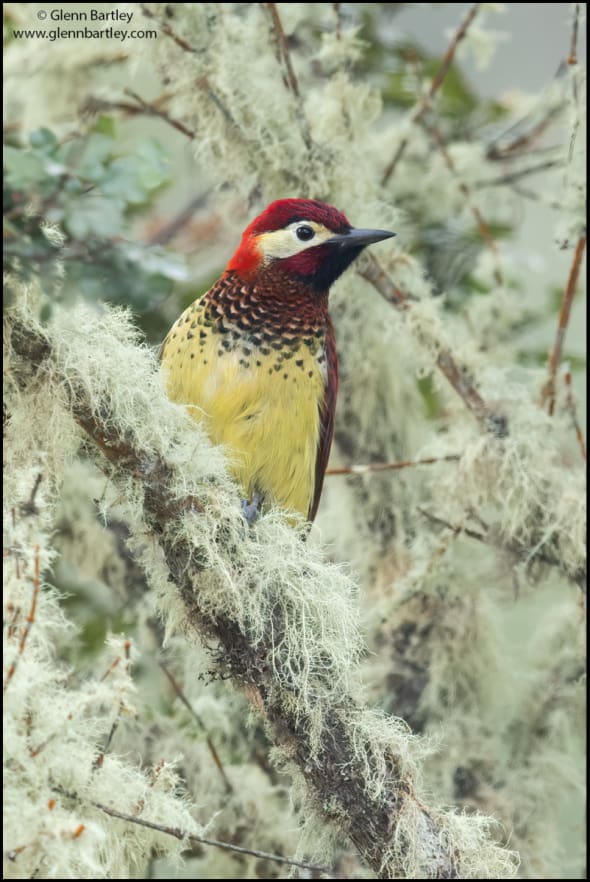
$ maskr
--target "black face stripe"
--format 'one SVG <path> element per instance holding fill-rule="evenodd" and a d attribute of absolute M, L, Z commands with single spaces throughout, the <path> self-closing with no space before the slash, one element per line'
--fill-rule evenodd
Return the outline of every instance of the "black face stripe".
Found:
<path fill-rule="evenodd" d="M 319 268 L 309 275 L 298 274 L 297 278 L 306 285 L 318 292 L 328 291 L 333 284 L 359 255 L 365 247 L 361 245 L 343 250 L 339 247 L 324 243 L 316 246 L 333 249 L 327 255 Z"/>

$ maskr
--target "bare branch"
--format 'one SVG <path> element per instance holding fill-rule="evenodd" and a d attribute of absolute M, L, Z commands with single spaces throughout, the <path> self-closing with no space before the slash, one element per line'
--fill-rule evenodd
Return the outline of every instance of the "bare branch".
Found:
<path fill-rule="evenodd" d="M 586 244 L 586 235 L 582 234 L 579 239 L 576 246 L 561 305 L 555 342 L 549 357 L 548 368 L 548 378 L 542 390 L 541 405 L 548 403 L 548 413 L 553 416 L 555 405 L 555 382 L 557 369 L 561 360 L 564 340 L 570 316 L 571 308 L 577 285 L 583 256 Z"/>
<path fill-rule="evenodd" d="M 530 544 L 524 544 L 516 540 L 509 542 L 500 541 L 492 529 L 488 528 L 475 512 L 469 512 L 470 516 L 479 522 L 485 532 L 481 533 L 461 525 L 452 524 L 444 518 L 418 506 L 417 510 L 425 517 L 433 523 L 450 530 L 457 536 L 462 534 L 477 541 L 502 550 L 509 553 L 520 563 L 524 562 L 528 566 L 537 561 L 542 564 L 561 569 L 561 558 L 548 547 L 544 551 L 540 547 L 532 548 Z M 585 591 L 586 570 L 569 575 L 573 582 L 579 586 L 581 590 Z"/>
<path fill-rule="evenodd" d="M 461 525 L 453 525 L 445 519 L 437 515 L 435 515 L 422 507 L 418 506 L 417 509 L 424 517 L 436 524 L 451 530 L 455 535 L 464 534 L 480 542 L 484 543 L 488 542 L 486 536 Z"/>
<path fill-rule="evenodd" d="M 529 152 L 531 147 L 548 128 L 555 118 L 563 112 L 562 104 L 558 104 L 548 109 L 538 122 L 532 124 L 529 129 L 519 134 L 502 146 L 502 141 L 511 132 L 522 129 L 523 119 L 517 122 L 489 145 L 486 151 L 486 159 L 493 161 L 501 161 L 511 159 Z"/>
<path fill-rule="evenodd" d="M 33 589 L 29 611 L 23 628 L 21 634 L 16 657 L 9 666 L 3 686 L 3 693 L 5 692 L 16 671 L 18 664 L 24 653 L 28 636 L 35 619 L 37 603 L 41 584 L 40 577 L 40 549 L 38 545 L 34 546 L 34 564 Z"/>
<path fill-rule="evenodd" d="M 37 476 L 29 499 L 19 507 L 20 513 L 25 516 L 38 514 L 38 510 L 35 503 L 35 499 L 43 477 L 41 471 Z"/>
<path fill-rule="evenodd" d="M 283 61 L 286 71 L 286 82 L 289 89 L 298 100 L 301 97 L 297 78 L 294 71 L 291 60 L 290 53 L 281 20 L 275 3 L 266 3 L 265 5 L 270 15 L 274 32 L 277 50 L 277 55 L 278 59 Z"/>
<path fill-rule="evenodd" d="M 134 116 L 140 115 L 160 118 L 192 141 L 197 137 L 196 132 L 189 129 L 181 122 L 173 118 L 155 102 L 147 102 L 134 92 L 126 88 L 123 93 L 133 98 L 136 103 L 121 101 L 111 101 L 95 96 L 88 96 L 82 108 L 82 112 L 97 113 L 102 111 L 115 110 Z"/>
<path fill-rule="evenodd" d="M 277 59 L 283 62 L 285 69 L 285 83 L 288 89 L 294 95 L 297 119 L 300 126 L 302 138 L 308 150 L 312 148 L 312 142 L 308 124 L 304 113 L 298 81 L 293 67 L 289 48 L 276 3 L 266 3 L 265 6 L 270 16 L 275 40 Z"/>
<path fill-rule="evenodd" d="M 147 102 L 139 95 L 127 87 L 124 91 L 124 93 L 135 100 L 144 114 L 161 118 L 173 127 L 192 140 L 197 137 L 196 133 L 188 128 L 181 122 L 169 116 L 169 114 L 154 103 Z"/>
<path fill-rule="evenodd" d="M 92 771 L 102 768 L 106 755 L 110 749 L 114 736 L 119 724 L 123 707 L 123 702 L 119 702 L 115 716 L 103 747 L 94 760 L 92 764 Z M 125 663 L 125 670 L 129 674 L 130 666 L 130 652 L 132 643 L 128 639 L 124 641 Z M 117 656 L 107 670 L 100 679 L 100 682 L 104 681 L 116 667 L 120 664 L 122 660 L 121 656 Z"/>
<path fill-rule="evenodd" d="M 418 466 L 432 464 L 449 461 L 459 461 L 461 457 L 457 454 L 452 454 L 440 457 L 426 458 L 421 460 L 413 461 L 362 464 L 345 467 L 329 469 L 325 472 L 326 476 L 347 475 L 360 475 L 371 474 L 384 471 L 397 470 Z"/>
<path fill-rule="evenodd" d="M 224 783 L 225 788 L 228 793 L 232 793 L 234 789 L 228 778 L 218 753 L 205 725 L 202 720 L 196 712 L 180 686 L 165 664 L 161 660 L 158 663 L 161 669 L 168 679 L 174 690 L 179 698 L 195 720 L 202 731 L 205 733 L 207 745 L 213 759 L 214 763 L 220 774 Z"/>
<path fill-rule="evenodd" d="M 508 185 L 534 174 L 542 172 L 554 168 L 560 168 L 565 165 L 561 160 L 549 160 L 539 164 L 505 174 L 496 178 L 486 180 L 478 181 L 473 184 L 473 189 L 481 189 L 489 187 Z"/>
<path fill-rule="evenodd" d="M 335 31 L 337 40 L 340 41 L 342 34 L 342 4 L 334 2 L 332 4 L 336 20 L 336 29 Z"/>
<path fill-rule="evenodd" d="M 196 53 L 196 49 L 189 44 L 186 40 L 178 35 L 171 27 L 168 23 L 156 17 L 154 13 L 144 3 L 140 3 L 140 7 L 144 15 L 148 18 L 157 20 L 164 34 L 171 38 L 183 51 L 194 54 Z"/>
<path fill-rule="evenodd" d="M 580 4 L 576 3 L 574 9 L 574 16 L 573 20 L 571 41 L 569 54 L 568 56 L 567 63 L 572 66 L 577 64 L 577 47 L 579 23 Z"/>
<path fill-rule="evenodd" d="M 105 814 L 116 819 L 148 828 L 173 837 L 192 846 L 197 845 L 207 845 L 235 853 L 248 855 L 282 864 L 284 864 L 327 874 L 331 872 L 329 868 L 262 851 L 239 846 L 222 841 L 189 833 L 180 829 L 125 813 L 99 802 L 91 801 L 91 805 Z M 75 794 L 58 789 L 58 791 L 78 802 L 84 802 Z"/>
<path fill-rule="evenodd" d="M 573 396 L 571 371 L 567 370 L 564 375 L 564 379 L 566 387 L 566 408 L 570 415 L 583 460 L 587 460 L 586 446 L 582 430 L 578 421 L 576 404 Z"/>

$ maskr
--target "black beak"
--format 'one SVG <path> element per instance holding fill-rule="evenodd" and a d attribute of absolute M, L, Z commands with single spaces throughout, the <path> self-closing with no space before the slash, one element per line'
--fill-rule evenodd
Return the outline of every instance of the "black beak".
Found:
<path fill-rule="evenodd" d="M 352 248 L 360 248 L 380 241 L 395 236 L 396 233 L 381 230 L 367 229 L 359 229 L 351 228 L 347 233 L 334 235 L 324 243 L 338 245 L 343 249 Z"/>

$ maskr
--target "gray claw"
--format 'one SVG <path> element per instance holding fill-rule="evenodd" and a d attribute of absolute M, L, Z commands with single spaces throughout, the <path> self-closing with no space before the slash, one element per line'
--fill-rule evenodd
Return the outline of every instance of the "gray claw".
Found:
<path fill-rule="evenodd" d="M 260 500 L 261 502 L 260 495 L 256 492 L 254 492 L 252 499 L 250 503 L 245 499 L 241 499 L 241 510 L 244 517 L 250 526 L 254 524 L 260 513 L 259 508 Z"/>

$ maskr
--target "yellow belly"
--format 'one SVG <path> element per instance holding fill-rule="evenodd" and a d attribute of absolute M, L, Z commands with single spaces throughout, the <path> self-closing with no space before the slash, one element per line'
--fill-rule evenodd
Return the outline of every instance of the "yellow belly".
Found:
<path fill-rule="evenodd" d="M 250 351 L 204 324 L 203 306 L 197 303 L 189 307 L 170 331 L 162 350 L 162 367 L 166 374 L 168 393 L 172 400 L 188 405 L 193 418 L 203 422 L 213 443 L 225 445 L 230 462 L 230 468 L 248 500 L 258 491 L 266 504 L 274 504 L 307 517 L 313 496 L 320 427 L 319 406 L 324 397 L 325 380 L 315 353 L 303 342 L 297 350 L 272 351 L 264 355 L 258 350 Z"/>

